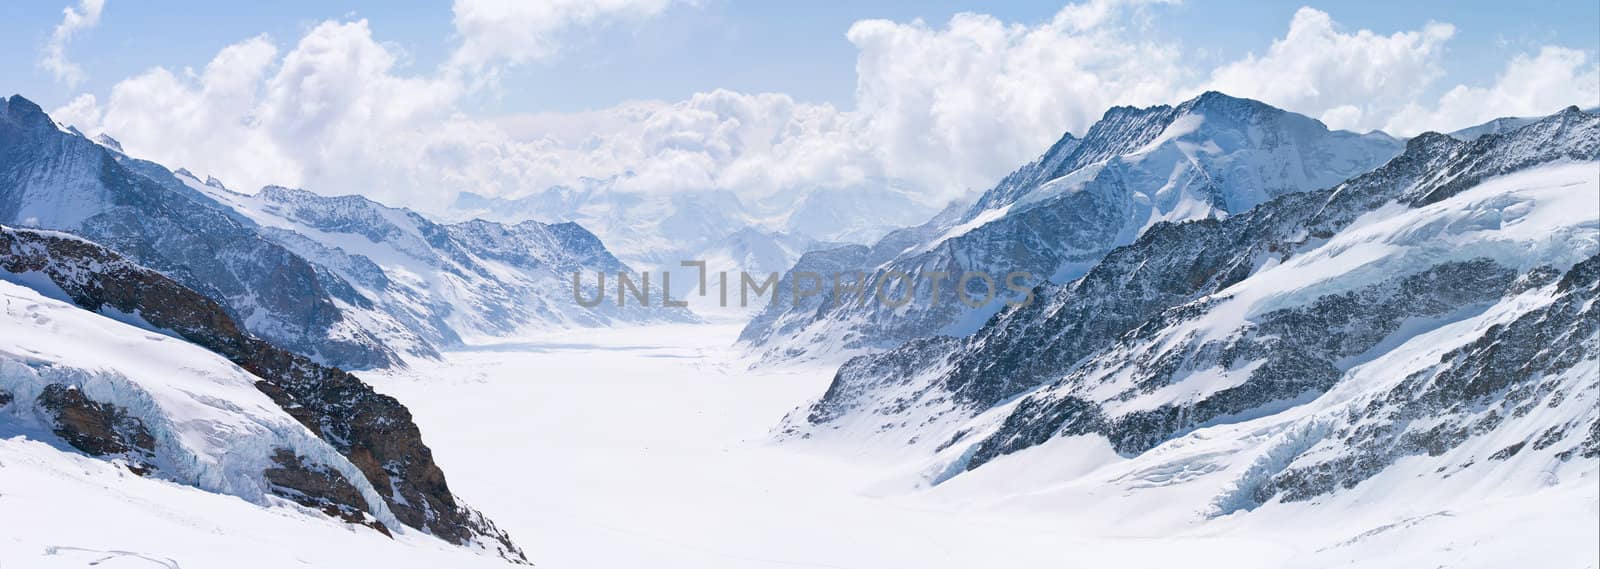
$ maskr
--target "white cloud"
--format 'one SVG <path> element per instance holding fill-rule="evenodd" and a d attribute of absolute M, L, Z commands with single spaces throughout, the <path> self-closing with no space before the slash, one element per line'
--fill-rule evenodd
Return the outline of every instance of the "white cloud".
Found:
<path fill-rule="evenodd" d="M 292 184 L 299 179 L 301 167 L 269 140 L 254 121 L 261 81 L 276 55 L 276 49 L 264 35 L 223 48 L 202 72 L 156 68 L 117 83 L 103 104 L 81 98 L 69 106 L 79 118 L 68 120 L 87 133 L 101 131 L 126 140 L 123 147 L 132 154 L 203 172 L 210 171 L 247 179 L 275 179 Z"/>
<path fill-rule="evenodd" d="M 396 47 L 378 42 L 366 21 L 321 23 L 285 51 L 264 35 L 227 47 L 201 71 L 157 68 L 119 82 L 104 99 L 85 94 L 52 114 L 90 134 L 103 130 L 118 138 L 130 153 L 219 178 L 245 192 L 270 184 L 297 186 L 328 194 L 361 193 L 386 202 L 428 209 L 443 208 L 460 190 L 513 197 L 585 178 L 615 178 L 619 190 L 645 192 L 727 190 L 755 198 L 798 199 L 813 189 L 872 187 L 887 179 L 907 182 L 937 204 L 968 189 L 984 189 L 1070 131 L 1081 135 L 1110 105 L 1173 103 L 1211 86 L 1316 116 L 1336 127 L 1418 129 L 1508 114 L 1536 114 L 1595 99 L 1596 71 L 1580 52 L 1555 48 L 1516 59 L 1492 88 L 1457 87 L 1436 104 L 1421 104 L 1426 82 L 1439 74 L 1439 55 L 1452 30 L 1446 23 L 1383 35 L 1364 30 L 1343 33 L 1327 14 L 1303 8 L 1264 54 L 1203 71 L 1183 62 L 1181 47 L 1150 37 L 1134 23 L 1143 8 L 1108 0 L 1066 6 L 1049 21 L 1027 26 L 977 14 L 959 14 L 943 25 L 868 20 L 855 23 L 846 36 L 858 49 L 855 109 L 805 103 L 783 94 L 715 90 L 675 102 L 637 101 L 595 111 L 474 117 L 461 108 L 474 86 L 498 67 L 549 56 L 562 30 L 660 13 L 668 1 L 512 8 L 464 0 L 456 5 L 462 43 L 453 60 L 430 72 L 406 69 Z"/>
<path fill-rule="evenodd" d="M 321 23 L 282 56 L 265 35 L 224 48 L 202 71 L 156 68 L 118 83 L 104 103 L 87 94 L 53 113 L 88 133 L 105 131 L 120 139 L 128 153 L 217 177 L 246 192 L 270 184 L 301 186 L 327 193 L 362 193 L 390 203 L 438 209 L 464 189 L 498 196 L 530 191 L 584 177 L 624 176 L 620 189 L 634 191 L 734 189 L 757 195 L 785 187 L 849 184 L 877 174 L 858 157 L 869 155 L 847 136 L 846 116 L 827 105 L 799 104 L 786 95 L 713 91 L 676 103 L 638 103 L 574 117 L 530 115 L 509 122 L 466 116 L 456 106 L 466 90 L 453 74 L 407 75 L 397 68 L 398 53 L 373 38 L 367 21 Z"/>
<path fill-rule="evenodd" d="M 452 56 L 452 64 L 478 72 L 500 60 L 513 65 L 550 57 L 558 52 L 563 34 L 574 28 L 604 25 L 619 22 L 644 20 L 658 15 L 667 9 L 674 0 L 546 0 L 532 1 L 506 0 L 456 0 L 453 6 L 453 23 L 462 43 Z"/>
<path fill-rule="evenodd" d="M 392 75 L 397 55 L 372 39 L 366 21 L 344 23 L 326 22 L 313 28 L 283 57 L 268 37 L 260 36 L 223 48 L 202 71 L 157 68 L 117 83 L 101 108 L 84 112 L 84 102 L 76 101 L 67 112 L 82 117 L 75 122 L 84 132 L 104 131 L 119 139 L 129 153 L 215 175 L 250 190 L 267 184 L 306 185 L 330 192 L 364 192 L 404 201 L 424 180 L 410 175 L 431 165 L 413 163 L 422 145 L 449 144 L 449 130 L 438 123 L 449 119 L 450 102 L 458 89 L 452 84 Z"/>
<path fill-rule="evenodd" d="M 85 93 L 76 97 L 67 104 L 50 112 L 51 117 L 58 122 L 69 125 L 74 125 L 81 129 L 88 129 L 85 134 L 94 135 L 99 127 L 101 112 L 99 108 L 97 98 L 92 94 Z"/>
<path fill-rule="evenodd" d="M 1331 17 L 1326 13 L 1306 6 L 1295 13 L 1285 36 L 1274 41 L 1264 56 L 1252 55 L 1214 70 L 1207 88 L 1239 96 L 1249 97 L 1321 119 L 1332 128 L 1363 130 L 1381 128 L 1388 117 L 1423 93 L 1443 73 L 1441 65 L 1444 44 L 1455 34 L 1452 24 L 1428 23 L 1418 30 L 1397 32 L 1386 36 L 1365 29 L 1342 34 Z"/>
<path fill-rule="evenodd" d="M 1600 106 L 1600 64 L 1590 62 L 1585 52 L 1556 46 L 1545 46 L 1536 54 L 1521 54 L 1514 57 L 1490 87 L 1455 86 L 1443 95 L 1437 103 L 1429 106 L 1412 103 L 1387 122 L 1386 130 L 1403 135 L 1413 135 L 1426 130 L 1448 132 L 1507 116 L 1537 116 L 1550 114 L 1572 104 L 1587 109 Z"/>
<path fill-rule="evenodd" d="M 1117 104 L 1151 104 L 1168 102 L 1189 73 L 1178 65 L 1179 50 L 1171 46 L 1138 40 L 1116 23 L 1125 3 L 1097 1 L 1063 7 L 1051 21 L 1035 26 L 1006 23 L 985 14 L 957 14 L 942 28 L 933 28 L 920 21 L 903 24 L 884 20 L 857 21 L 846 36 L 858 48 L 856 112 L 866 137 L 874 142 L 889 175 L 912 179 L 947 198 L 960 189 L 980 189 L 1035 156 L 1069 130 L 1080 134 L 1110 106 Z"/>
<path fill-rule="evenodd" d="M 269 183 L 303 186 L 327 193 L 360 192 L 395 203 L 437 208 L 462 190 L 510 196 L 585 177 L 620 177 L 618 188 L 634 192 L 729 190 L 757 198 L 782 192 L 849 187 L 887 178 L 910 180 L 939 203 L 969 189 L 980 189 L 1050 144 L 1068 128 L 1082 130 L 1111 103 L 1168 101 L 1180 77 L 1175 50 L 1152 43 L 1121 41 L 1122 28 L 1111 23 L 1121 3 L 1096 2 L 1070 6 L 1044 25 L 1030 27 L 970 14 L 955 16 L 945 28 L 877 21 L 860 22 L 847 35 L 860 48 L 857 110 L 845 112 L 828 105 L 801 103 L 784 94 L 749 94 L 718 90 L 674 102 L 642 102 L 571 116 L 549 114 L 480 119 L 460 113 L 457 105 L 475 79 L 454 63 L 431 75 L 405 75 L 392 48 L 375 41 L 365 21 L 320 24 L 282 57 L 265 36 L 224 49 L 203 72 L 155 69 L 117 84 L 101 110 L 62 109 L 119 138 L 130 153 L 211 174 L 247 191 Z M 516 62 L 540 52 L 494 50 L 466 35 L 461 52 Z M 548 20 L 587 23 L 624 9 L 617 4 L 559 17 L 540 12 Z M 516 19 L 474 2 L 461 2 L 457 12 L 479 20 Z M 660 6 L 633 8 L 648 14 Z"/>
<path fill-rule="evenodd" d="M 65 52 L 74 35 L 81 31 L 93 28 L 98 24 L 104 5 L 104 0 L 81 0 L 77 8 L 69 6 L 63 9 L 63 21 L 55 27 L 41 54 L 41 58 L 38 62 L 39 67 L 51 72 L 56 81 L 66 84 L 70 88 L 75 87 L 87 77 L 80 66 L 68 59 Z"/>

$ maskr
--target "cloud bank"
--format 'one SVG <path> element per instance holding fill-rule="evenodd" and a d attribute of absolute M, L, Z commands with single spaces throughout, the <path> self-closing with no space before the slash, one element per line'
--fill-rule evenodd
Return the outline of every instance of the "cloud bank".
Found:
<path fill-rule="evenodd" d="M 1289 20 L 1286 32 L 1260 52 L 1205 70 L 1185 62 L 1183 47 L 1146 33 L 1140 22 L 1160 16 L 1161 6 L 1103 0 L 1065 6 L 1049 21 L 1028 26 L 980 14 L 959 14 L 942 25 L 878 20 L 857 21 L 845 34 L 858 51 L 855 108 L 807 103 L 779 93 L 706 92 L 678 101 L 634 102 L 596 111 L 484 117 L 463 112 L 463 100 L 503 70 L 558 54 L 562 37 L 586 28 L 653 17 L 671 8 L 669 0 L 521 3 L 460 0 L 453 13 L 459 44 L 449 61 L 433 71 L 406 69 L 401 54 L 377 40 L 367 21 L 324 21 L 286 48 L 264 35 L 223 48 L 203 70 L 155 68 L 117 83 L 103 100 L 86 93 L 53 114 L 87 132 L 108 131 L 134 154 L 216 176 L 244 192 L 275 182 L 329 194 L 360 193 L 395 204 L 438 210 L 461 191 L 514 197 L 587 177 L 613 180 L 618 191 L 657 192 L 726 190 L 757 198 L 798 200 L 811 190 L 893 184 L 918 188 L 933 204 L 985 188 L 1069 131 L 1080 134 L 1111 105 L 1172 103 L 1214 88 L 1320 118 L 1335 128 L 1382 129 L 1401 135 L 1458 128 L 1500 116 L 1546 114 L 1569 104 L 1600 105 L 1598 66 L 1580 51 L 1554 46 L 1510 57 L 1494 85 L 1450 87 L 1439 100 L 1424 100 L 1445 78 L 1440 58 L 1455 29 L 1443 22 L 1387 34 L 1342 28 L 1328 13 L 1304 7 Z"/>

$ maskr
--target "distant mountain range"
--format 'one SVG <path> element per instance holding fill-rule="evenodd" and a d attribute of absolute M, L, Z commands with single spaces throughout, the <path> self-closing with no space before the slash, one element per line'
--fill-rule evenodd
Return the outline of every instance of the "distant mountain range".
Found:
<path fill-rule="evenodd" d="M 680 269 L 680 261 L 706 260 L 708 270 L 753 273 L 784 273 L 807 251 L 830 248 L 849 243 L 868 243 L 891 231 L 926 220 L 946 204 L 934 203 L 885 179 L 850 188 L 813 188 L 754 198 L 723 190 L 690 191 L 667 194 L 649 194 L 616 189 L 616 180 L 585 179 L 579 185 L 550 188 L 531 195 L 513 199 L 489 197 L 463 191 L 452 207 L 454 214 L 504 222 L 530 220 L 579 223 L 597 233 L 624 262 L 642 270 L 673 270 L 674 290 L 681 295 L 697 277 L 694 271 Z"/>
<path fill-rule="evenodd" d="M 573 301 L 572 272 L 631 272 L 593 234 L 573 223 L 549 225 L 527 220 L 510 226 L 476 219 L 446 226 L 407 210 L 386 207 L 358 196 L 325 197 L 309 192 L 270 186 L 251 196 L 228 191 L 220 182 L 125 155 L 114 140 L 101 134 L 96 142 L 51 120 L 38 106 L 17 95 L 0 103 L 0 225 L 68 231 L 95 241 L 220 302 L 234 319 L 258 336 L 319 361 L 355 370 L 399 364 L 403 356 L 431 357 L 467 336 L 490 336 L 530 327 L 606 325 L 613 322 L 686 321 L 694 317 L 682 309 L 634 307 L 621 311 L 609 295 L 601 305 L 588 309 Z"/>

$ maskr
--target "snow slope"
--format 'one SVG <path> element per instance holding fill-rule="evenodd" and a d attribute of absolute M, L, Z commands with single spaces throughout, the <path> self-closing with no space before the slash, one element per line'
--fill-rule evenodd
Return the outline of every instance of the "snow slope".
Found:
<path fill-rule="evenodd" d="M 1121 459 L 1101 440 L 1067 438 L 1011 455 L 933 488 L 918 487 L 911 476 L 924 463 L 819 440 L 772 443 L 769 428 L 787 410 L 811 397 L 829 381 L 829 369 L 797 366 L 753 371 L 730 345 L 736 326 L 670 325 L 548 333 L 469 346 L 407 369 L 363 373 L 364 378 L 412 408 L 442 463 L 453 465 L 451 485 L 467 495 L 493 496 L 486 511 L 523 543 L 537 566 L 567 569 L 633 567 L 716 569 L 842 568 L 861 569 L 1082 566 L 1305 569 L 1349 565 L 1383 568 L 1593 567 L 1600 563 L 1592 538 L 1600 528 L 1600 486 L 1591 466 L 1545 474 L 1544 458 L 1531 454 L 1493 462 L 1495 477 L 1417 478 L 1433 466 L 1424 462 L 1388 472 L 1357 491 L 1213 517 L 1210 500 L 1251 468 L 1255 448 L 1293 433 L 1272 423 L 1245 423 L 1202 429 L 1141 458 Z M 115 467 L 24 440 L 0 440 L 0 504 L 38 514 L 0 538 L 0 562 L 30 567 L 168 563 L 183 567 L 489 567 L 499 564 L 411 533 L 389 540 L 378 534 L 119 472 Z"/>
<path fill-rule="evenodd" d="M 1405 464 L 1360 489 L 1310 502 L 1277 504 L 1224 516 L 1211 516 L 1212 500 L 1250 468 L 1257 449 L 1290 430 L 1257 422 L 1204 429 L 1140 458 L 1120 459 L 1103 441 L 1064 439 L 1010 456 L 933 488 L 915 484 L 922 461 L 823 440 L 772 442 L 769 428 L 784 412 L 827 384 L 828 369 L 804 366 L 747 370 L 748 361 L 729 345 L 733 327 L 699 325 L 593 330 L 482 344 L 406 370 L 364 374 L 368 380 L 413 408 L 447 464 L 467 466 L 451 479 L 467 493 L 499 497 L 489 513 L 524 541 L 537 565 L 564 568 L 833 568 L 864 569 L 1006 567 L 1326 567 L 1354 563 L 1362 567 L 1504 567 L 1512 559 L 1532 566 L 1587 567 L 1600 561 L 1592 545 L 1600 520 L 1600 488 L 1592 465 L 1573 463 L 1549 478 L 1544 455 L 1492 462 L 1494 475 L 1418 478 L 1432 463 Z M 490 437 L 477 421 L 497 417 Z"/>
<path fill-rule="evenodd" d="M 1018 470 L 1006 464 L 1075 465 L 1042 481 L 1084 493 L 1174 487 L 1191 516 L 1251 520 L 1320 512 L 1326 503 L 1412 508 L 1406 496 L 1428 496 L 1440 511 L 1457 511 L 1556 488 L 1589 499 L 1600 455 L 1600 274 L 1600 117 L 1572 108 L 1509 133 L 1462 141 L 1431 133 L 1409 142 L 1406 153 L 1371 173 L 1319 193 L 1288 195 L 1231 218 L 1157 226 L 1134 244 L 1116 250 L 1076 283 L 1039 289 L 1040 304 L 1003 313 L 970 339 L 936 338 L 853 361 L 840 369 L 821 401 L 786 418 L 784 437 L 814 440 L 906 461 L 895 485 L 956 487 Z"/>
<path fill-rule="evenodd" d="M 11 412 L 0 424 L 44 440 L 56 440 L 94 457 L 126 464 L 129 471 L 143 475 L 177 477 L 203 488 L 252 496 L 262 491 L 385 533 L 399 530 L 394 521 L 452 543 L 497 553 L 508 560 L 523 561 L 524 557 L 507 535 L 453 493 L 405 406 L 377 393 L 354 376 L 268 344 L 243 332 L 219 304 L 89 241 L 59 233 L 0 227 L 0 280 L 59 301 L 46 317 L 34 303 L 13 303 L 25 322 L 9 335 L 20 353 L 63 361 L 28 360 L 7 369 L 9 389 L 0 389 L 0 406 Z M 212 420 L 188 421 L 194 406 L 187 397 L 207 406 L 240 413 L 259 406 L 263 397 L 281 411 L 271 416 L 280 422 L 292 418 L 291 434 L 310 433 L 357 468 L 357 478 L 270 436 L 238 425 L 226 425 L 223 433 L 211 433 Z M 108 368 L 98 368 L 93 349 L 120 350 L 116 341 L 95 342 L 119 323 L 151 332 L 139 337 L 154 341 L 166 340 L 189 351 L 168 353 L 157 347 L 137 346 L 113 352 Z M 179 427 L 201 429 L 180 439 L 216 442 L 202 450 L 165 443 Z M 232 390 L 209 390 L 174 382 L 197 374 L 198 378 L 216 376 Z M 229 460 L 246 460 L 232 471 L 194 470 L 194 464 L 235 464 Z M 27 325 L 44 327 L 53 334 L 28 337 Z M 193 356 L 223 367 L 219 372 L 189 361 Z M 130 379 L 119 370 L 126 367 L 144 374 Z M 244 475 L 249 486 L 232 485 Z M 370 505 L 374 495 L 381 500 L 377 509 Z M 195 453 L 221 456 L 212 461 Z"/>
<path fill-rule="evenodd" d="M 52 385 L 78 391 L 93 401 L 118 407 L 154 438 L 148 463 L 134 466 L 152 469 L 158 477 L 210 492 L 231 495 L 259 505 L 288 505 L 264 472 L 280 465 L 272 459 L 279 449 L 291 451 L 302 463 L 335 471 L 365 497 L 364 508 L 386 526 L 401 528 L 382 500 L 355 466 L 262 394 L 254 385 L 259 379 L 219 356 L 172 336 L 92 313 L 10 282 L 0 281 L 0 300 L 6 308 L 0 320 L 0 389 L 7 393 L 11 402 L 0 408 L 0 434 L 50 441 L 66 451 L 71 449 L 53 433 L 57 425 L 54 413 L 37 402 Z M 137 314 L 124 318 L 137 323 Z"/>
<path fill-rule="evenodd" d="M 380 533 L 278 506 L 264 506 L 166 481 L 135 476 L 117 465 L 61 451 L 40 441 L 16 437 L 0 439 L 0 504 L 9 516 L 0 544 L 0 565 L 42 569 L 91 567 L 176 569 L 202 567 L 268 568 L 297 567 L 380 567 L 400 569 L 512 567 L 497 559 L 474 554 L 425 535 L 405 532 L 389 539 Z"/>

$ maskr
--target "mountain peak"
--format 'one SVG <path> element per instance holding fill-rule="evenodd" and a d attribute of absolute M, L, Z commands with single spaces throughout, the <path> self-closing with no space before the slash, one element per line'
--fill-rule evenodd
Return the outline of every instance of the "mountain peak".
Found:
<path fill-rule="evenodd" d="M 5 110 L 10 113 L 12 108 L 22 111 L 30 110 L 42 113 L 44 111 L 37 104 L 19 94 L 15 94 L 4 100 L 6 104 Z"/>
<path fill-rule="evenodd" d="M 126 154 L 122 146 L 119 141 L 104 133 L 100 133 L 92 140 L 102 146 L 122 154 Z"/>
<path fill-rule="evenodd" d="M 1206 91 L 1200 95 L 1181 104 L 1177 108 L 1180 114 L 1195 112 L 1208 115 L 1220 115 L 1236 118 L 1244 118 L 1259 115 L 1264 113 L 1279 114 L 1288 112 L 1258 100 L 1236 97 L 1217 91 Z"/>
<path fill-rule="evenodd" d="M 310 199 L 321 197 L 320 195 L 307 190 L 295 188 L 291 188 L 274 184 L 262 187 L 259 193 L 260 197 L 267 200 L 280 202 Z"/>
<path fill-rule="evenodd" d="M 39 105 L 18 94 L 0 101 L 5 104 L 0 105 L 0 118 L 8 119 L 19 124 L 36 127 L 47 125 L 53 126 L 52 121 Z"/>

